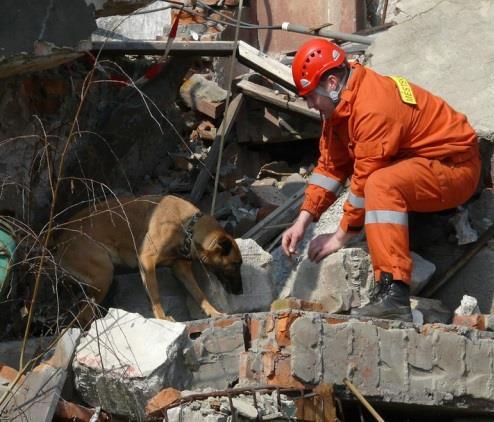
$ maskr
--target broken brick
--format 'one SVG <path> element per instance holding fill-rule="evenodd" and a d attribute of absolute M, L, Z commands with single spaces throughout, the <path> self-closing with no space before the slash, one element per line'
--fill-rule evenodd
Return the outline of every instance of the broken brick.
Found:
<path fill-rule="evenodd" d="M 456 325 L 465 326 L 470 328 L 474 328 L 480 330 L 486 330 L 485 316 L 481 314 L 476 314 L 472 315 L 468 315 L 464 316 L 460 315 L 455 315 L 451 324 Z"/>
<path fill-rule="evenodd" d="M 162 414 L 167 407 L 176 401 L 181 398 L 181 392 L 173 388 L 166 388 L 162 390 L 148 401 L 146 407 L 146 414 L 153 416 L 158 416 Z"/>

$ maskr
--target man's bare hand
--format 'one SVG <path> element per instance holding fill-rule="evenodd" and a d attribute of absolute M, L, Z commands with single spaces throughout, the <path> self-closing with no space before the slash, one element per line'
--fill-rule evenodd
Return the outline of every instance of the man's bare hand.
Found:
<path fill-rule="evenodd" d="M 312 261 L 318 263 L 324 258 L 340 249 L 353 237 L 358 233 L 351 232 L 345 233 L 340 227 L 336 233 L 326 234 L 319 235 L 310 242 L 308 252 L 308 258 Z"/>
<path fill-rule="evenodd" d="M 282 249 L 285 255 L 290 258 L 297 253 L 296 250 L 299 243 L 303 238 L 307 226 L 311 223 L 313 219 L 312 215 L 307 212 L 303 210 L 300 214 L 295 223 L 283 233 L 282 238 Z"/>

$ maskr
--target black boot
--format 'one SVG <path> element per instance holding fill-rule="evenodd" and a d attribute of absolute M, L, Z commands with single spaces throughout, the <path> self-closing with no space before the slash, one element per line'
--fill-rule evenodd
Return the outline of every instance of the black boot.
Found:
<path fill-rule="evenodd" d="M 370 299 L 370 303 L 361 308 L 353 308 L 350 315 L 357 316 L 361 316 L 388 319 L 399 320 L 407 322 L 412 322 L 412 315 L 410 305 L 410 301 L 409 286 L 401 281 L 393 280 L 391 273 L 382 272 L 380 279 L 373 291 Z"/>

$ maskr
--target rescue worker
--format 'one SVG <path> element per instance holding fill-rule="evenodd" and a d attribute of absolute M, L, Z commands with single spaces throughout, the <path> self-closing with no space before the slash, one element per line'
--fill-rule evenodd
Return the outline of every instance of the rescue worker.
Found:
<path fill-rule="evenodd" d="M 411 279 L 412 263 L 409 248 L 408 211 L 432 212 L 455 207 L 467 201 L 477 188 L 481 165 L 476 134 L 463 114 L 457 112 L 442 99 L 400 77 L 385 77 L 357 63 L 349 65 L 343 50 L 335 44 L 323 39 L 313 39 L 302 45 L 295 55 L 292 66 L 292 74 L 299 95 L 305 98 L 309 107 L 319 110 L 323 120 L 322 133 L 319 144 L 320 157 L 309 182 L 299 216 L 291 227 L 284 232 L 282 239 L 282 249 L 287 256 L 292 256 L 310 223 L 318 221 L 321 215 L 336 199 L 347 179 L 351 176 L 348 196 L 344 204 L 344 213 L 336 232 L 317 236 L 309 243 L 308 258 L 316 263 L 341 248 L 364 227 L 376 281 L 376 286 L 369 305 L 351 310 L 353 315 L 412 321 L 409 299 L 409 284 Z"/>

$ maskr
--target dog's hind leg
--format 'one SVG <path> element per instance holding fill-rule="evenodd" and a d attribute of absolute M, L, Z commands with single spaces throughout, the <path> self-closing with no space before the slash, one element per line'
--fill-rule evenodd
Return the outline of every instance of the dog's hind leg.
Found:
<path fill-rule="evenodd" d="M 93 300 L 97 304 L 101 303 L 107 294 L 113 279 L 113 275 L 114 267 L 111 258 L 106 250 L 98 245 L 92 243 L 73 247 L 67 250 L 62 257 L 61 264 L 68 271 L 78 280 L 85 284 L 87 296 Z M 99 315 L 98 310 L 94 308 L 92 303 L 88 301 L 82 305 L 82 311 L 79 316 L 79 321 L 82 327 L 86 328 L 93 319 Z"/>
<path fill-rule="evenodd" d="M 186 288 L 193 298 L 200 306 L 201 308 L 210 317 L 225 315 L 218 311 L 208 300 L 202 289 L 198 285 L 192 269 L 192 262 L 187 260 L 178 260 L 173 264 L 172 269 L 176 277 L 183 282 Z"/>

